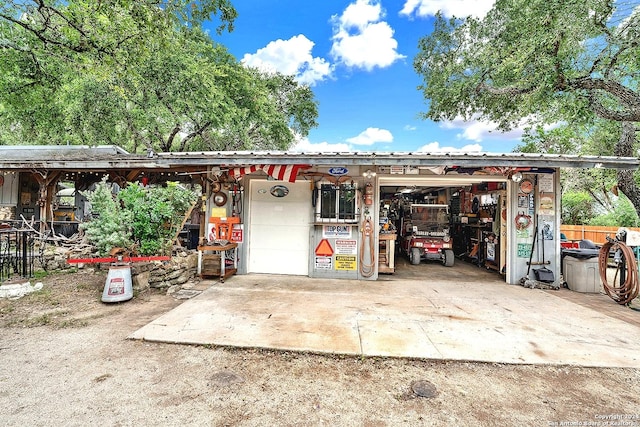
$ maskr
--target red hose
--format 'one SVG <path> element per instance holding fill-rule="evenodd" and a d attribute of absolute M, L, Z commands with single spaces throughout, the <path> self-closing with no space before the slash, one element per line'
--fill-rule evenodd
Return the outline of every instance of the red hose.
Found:
<path fill-rule="evenodd" d="M 602 283 L 606 294 L 619 304 L 626 305 L 638 296 L 640 288 L 638 281 L 638 267 L 635 255 L 630 247 L 621 242 L 609 241 L 602 246 L 599 252 L 599 270 Z M 610 284 L 607 277 L 608 261 L 610 251 L 616 251 L 620 250 L 624 258 L 626 275 L 624 283 L 615 283 L 620 280 L 618 275 L 623 263 L 618 263 L 613 281 Z"/>

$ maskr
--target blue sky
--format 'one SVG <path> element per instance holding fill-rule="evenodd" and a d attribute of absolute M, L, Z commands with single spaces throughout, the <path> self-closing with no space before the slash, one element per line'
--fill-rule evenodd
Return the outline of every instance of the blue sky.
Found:
<path fill-rule="evenodd" d="M 319 105 L 318 126 L 305 138 L 301 138 L 293 149 L 307 152 L 330 151 L 429 151 L 464 151 L 509 152 L 520 142 L 521 133 L 517 130 L 505 135 L 495 131 L 491 123 L 457 121 L 437 123 L 420 119 L 419 114 L 427 110 L 427 105 L 418 87 L 422 82 L 412 66 L 419 38 L 431 32 L 434 12 L 441 10 L 446 16 L 483 16 L 493 4 L 493 0 L 339 0 L 317 1 L 283 0 L 231 0 L 239 13 L 234 32 L 217 36 L 211 27 L 212 38 L 227 47 L 232 54 L 248 65 L 295 75 L 298 81 L 311 85 Z"/>

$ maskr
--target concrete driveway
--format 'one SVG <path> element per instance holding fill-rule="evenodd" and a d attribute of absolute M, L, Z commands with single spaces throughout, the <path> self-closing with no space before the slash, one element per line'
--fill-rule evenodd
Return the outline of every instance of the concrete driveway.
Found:
<path fill-rule="evenodd" d="M 447 268 L 439 264 L 421 264 L 411 274 L 383 276 L 377 281 L 326 280 L 303 277 L 253 274 L 233 276 L 224 283 L 214 282 L 202 294 L 185 302 L 132 334 L 129 338 L 172 343 L 249 347 L 368 356 L 382 356 L 530 364 L 562 364 L 607 367 L 640 367 L 640 313 L 619 306 L 604 295 L 581 294 L 568 290 L 546 291 L 505 284 L 497 274 L 469 265 Z"/>

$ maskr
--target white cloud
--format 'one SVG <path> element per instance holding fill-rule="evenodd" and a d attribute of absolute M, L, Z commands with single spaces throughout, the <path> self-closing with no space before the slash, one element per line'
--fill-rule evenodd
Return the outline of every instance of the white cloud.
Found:
<path fill-rule="evenodd" d="M 311 153 L 320 152 L 347 152 L 352 151 L 351 147 L 347 144 L 341 143 L 327 143 L 329 142 L 314 143 L 310 142 L 307 138 L 300 138 L 294 146 L 290 148 L 290 151 Z"/>
<path fill-rule="evenodd" d="M 417 130 L 417 127 L 412 125 L 405 125 L 404 128 L 404 130 L 409 131 L 413 131 Z"/>
<path fill-rule="evenodd" d="M 398 42 L 393 38 L 394 32 L 387 22 L 382 21 L 384 14 L 380 4 L 377 0 L 357 0 L 348 6 L 340 16 L 334 15 L 332 19 L 334 26 L 333 44 L 331 54 L 335 60 L 351 67 L 363 68 L 369 71 L 377 67 L 388 67 L 397 60 L 405 57 L 397 52 Z"/>
<path fill-rule="evenodd" d="M 455 17 L 464 18 L 468 16 L 474 16 L 480 18 L 484 17 L 494 4 L 496 0 L 407 0 L 399 14 L 410 16 L 415 13 L 416 16 L 423 17 L 434 16 L 439 10 L 446 17 L 457 16 Z"/>
<path fill-rule="evenodd" d="M 294 75 L 299 83 L 313 85 L 330 75 L 332 70 L 331 64 L 324 59 L 319 57 L 313 57 L 311 53 L 314 43 L 301 34 L 284 41 L 280 39 L 270 42 L 266 47 L 259 49 L 255 54 L 245 54 L 241 62 L 246 66 L 253 67 L 266 72 L 272 72 L 276 71 L 286 75 Z"/>
<path fill-rule="evenodd" d="M 489 137 L 493 139 L 502 139 L 509 140 L 520 139 L 524 131 L 522 128 L 516 128 L 506 132 L 497 130 L 497 123 L 491 122 L 484 122 L 475 120 L 467 121 L 463 120 L 461 116 L 451 121 L 442 122 L 441 126 L 443 129 L 454 130 L 458 129 L 463 130 L 455 136 L 460 139 L 469 140 L 477 142 L 480 142 Z"/>
<path fill-rule="evenodd" d="M 346 139 L 346 141 L 352 144 L 357 145 L 372 145 L 379 142 L 393 142 L 393 136 L 390 131 L 385 129 L 373 128 L 369 127 L 358 135 L 354 137 Z"/>
<path fill-rule="evenodd" d="M 438 152 L 442 153 L 475 152 L 481 152 L 483 148 L 480 144 L 469 144 L 459 148 L 443 146 L 440 146 L 439 142 L 435 141 L 424 145 L 416 150 L 418 152 L 423 152 L 434 153 Z"/>

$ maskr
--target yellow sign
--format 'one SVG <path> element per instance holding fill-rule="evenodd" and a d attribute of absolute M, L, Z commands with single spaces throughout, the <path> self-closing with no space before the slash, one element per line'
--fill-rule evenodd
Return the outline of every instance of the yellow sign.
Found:
<path fill-rule="evenodd" d="M 340 270 L 353 271 L 357 269 L 356 256 L 342 255 L 335 255 L 335 270 Z"/>

